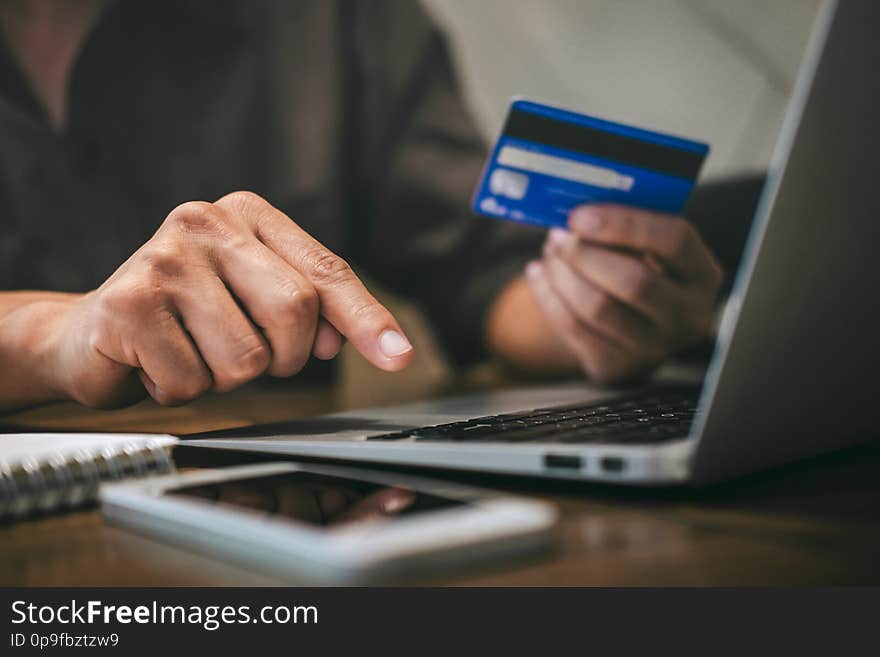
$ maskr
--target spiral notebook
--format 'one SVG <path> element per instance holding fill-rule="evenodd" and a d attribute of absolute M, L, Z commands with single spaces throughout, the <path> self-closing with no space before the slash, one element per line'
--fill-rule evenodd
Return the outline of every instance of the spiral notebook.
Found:
<path fill-rule="evenodd" d="M 29 434 L 0 434 L 0 521 L 8 522 L 31 514 L 48 513 L 85 505 L 96 500 L 99 485 L 103 482 L 165 473 L 174 470 L 169 448 L 178 440 L 170 436 L 142 434 L 91 434 L 33 433 Z"/>

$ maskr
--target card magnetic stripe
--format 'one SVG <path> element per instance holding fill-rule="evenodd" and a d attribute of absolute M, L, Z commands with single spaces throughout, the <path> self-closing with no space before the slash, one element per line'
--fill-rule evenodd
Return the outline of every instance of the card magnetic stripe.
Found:
<path fill-rule="evenodd" d="M 656 134 L 630 129 L 626 126 L 596 119 L 574 122 L 522 109 L 515 105 L 511 108 L 501 136 L 536 142 L 540 144 L 583 154 L 665 174 L 693 180 L 697 178 L 708 148 L 705 144 L 664 136 L 664 143 L 650 139 Z M 637 132 L 642 134 L 637 137 L 625 132 Z"/>

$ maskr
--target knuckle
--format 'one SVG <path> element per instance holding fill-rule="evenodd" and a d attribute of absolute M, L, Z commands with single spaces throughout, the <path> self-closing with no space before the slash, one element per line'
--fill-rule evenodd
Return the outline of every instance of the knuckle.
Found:
<path fill-rule="evenodd" d="M 139 258 L 146 270 L 148 276 L 155 281 L 178 277 L 182 274 L 187 262 L 186 254 L 181 247 L 173 243 L 153 244 L 143 250 Z"/>
<path fill-rule="evenodd" d="M 632 270 L 627 277 L 625 281 L 623 293 L 628 301 L 639 301 L 647 299 L 651 297 L 653 293 L 657 275 L 651 268 L 639 262 Z"/>
<path fill-rule="evenodd" d="M 178 378 L 170 389 L 165 391 L 172 403 L 177 404 L 191 401 L 199 397 L 209 390 L 211 386 L 211 379 L 205 372 L 192 372 L 184 376 Z"/>
<path fill-rule="evenodd" d="M 279 213 L 266 199 L 254 192 L 246 190 L 238 190 L 225 195 L 216 202 L 217 206 L 223 208 L 233 217 L 246 223 L 249 227 L 248 231 L 262 239 L 266 237 L 272 238 L 280 230 L 279 225 L 284 223 L 277 221 Z"/>
<path fill-rule="evenodd" d="M 97 327 L 106 327 L 110 322 L 112 318 L 117 317 L 124 313 L 129 307 L 131 297 L 128 293 L 130 286 L 118 282 L 99 290 L 94 300 L 94 306 L 97 310 Z"/>
<path fill-rule="evenodd" d="M 268 347 L 255 333 L 243 340 L 239 353 L 223 368 L 222 374 L 216 377 L 216 386 L 219 391 L 224 392 L 232 389 L 262 374 L 269 366 L 271 359 L 271 354 Z"/>
<path fill-rule="evenodd" d="M 154 400 L 161 406 L 168 407 L 180 406 L 196 398 L 198 395 L 189 396 L 181 389 L 176 387 L 172 389 L 166 389 L 164 388 L 153 391 L 152 396 Z"/>
<path fill-rule="evenodd" d="M 225 195 L 216 202 L 231 206 L 239 209 L 251 207 L 268 203 L 262 197 L 254 192 L 247 190 L 237 190 Z"/>
<path fill-rule="evenodd" d="M 188 232 L 211 232 L 216 230 L 224 223 L 224 215 L 214 204 L 201 201 L 189 201 L 178 206 L 166 217 L 166 223 L 180 230 Z"/>
<path fill-rule="evenodd" d="M 186 400 L 180 399 L 172 392 L 163 388 L 155 390 L 152 394 L 153 398 L 159 405 L 169 407 L 176 406 L 182 404 Z"/>
<path fill-rule="evenodd" d="M 243 381 L 248 380 L 262 373 L 268 367 L 271 358 L 271 354 L 267 345 L 256 337 L 253 345 L 242 351 L 236 360 L 236 365 L 234 369 L 234 375 L 236 379 Z"/>
<path fill-rule="evenodd" d="M 161 286 L 147 283 L 134 287 L 130 295 L 130 302 L 134 310 L 154 311 L 165 306 L 167 299 L 167 293 Z"/>
<path fill-rule="evenodd" d="M 287 327 L 300 324 L 304 321 L 311 321 L 317 317 L 319 310 L 319 298 L 317 292 L 311 287 L 304 288 L 297 286 L 284 287 L 281 291 L 278 299 L 272 306 L 270 321 L 278 326 Z"/>
<path fill-rule="evenodd" d="M 216 239 L 211 242 L 209 253 L 218 255 L 222 258 L 238 253 L 247 252 L 253 248 L 255 239 L 252 233 L 244 232 L 238 227 L 230 225 L 225 225 L 223 231 L 218 231 L 216 235 Z"/>
<path fill-rule="evenodd" d="M 117 284 L 105 290 L 100 299 L 101 315 L 106 327 L 113 319 L 133 315 L 138 316 L 152 312 L 166 304 L 166 294 L 162 287 L 148 279 L 139 281 L 132 281 Z"/>
<path fill-rule="evenodd" d="M 307 362 L 310 354 L 310 350 L 304 349 L 283 360 L 276 359 L 268 368 L 268 372 L 271 376 L 278 377 L 289 377 L 294 375 L 301 371 Z"/>
<path fill-rule="evenodd" d="M 268 373 L 272 376 L 278 378 L 285 378 L 293 376 L 299 372 L 300 372 L 304 365 L 301 359 L 295 361 L 291 360 L 286 362 L 275 363 L 269 368 Z"/>
<path fill-rule="evenodd" d="M 343 282 L 349 279 L 353 276 L 353 272 L 350 266 L 345 260 L 323 247 L 318 247 L 306 255 L 306 259 L 310 273 L 315 280 L 321 283 L 333 285 Z"/>

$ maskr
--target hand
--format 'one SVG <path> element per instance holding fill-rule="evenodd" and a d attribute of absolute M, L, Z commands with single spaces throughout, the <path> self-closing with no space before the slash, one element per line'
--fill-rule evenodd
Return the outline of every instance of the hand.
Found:
<path fill-rule="evenodd" d="M 187 402 L 209 390 L 227 391 L 264 373 L 283 378 L 297 373 L 312 355 L 322 359 L 334 358 L 345 336 L 375 366 L 392 372 L 407 366 L 413 350 L 394 317 L 369 292 L 347 264 L 260 197 L 248 192 L 235 192 L 214 203 L 190 202 L 173 209 L 156 233 L 99 288 L 70 302 L 54 323 L 55 356 L 51 363 L 57 386 L 67 396 L 89 406 L 113 406 L 132 402 L 146 391 L 161 405 Z"/>
<path fill-rule="evenodd" d="M 714 305 L 722 280 L 722 268 L 692 226 L 681 218 L 622 206 L 593 205 L 577 207 L 569 216 L 569 231 L 551 229 L 545 244 L 543 258 L 527 266 L 527 275 L 535 300 L 562 340 L 590 377 L 604 383 L 619 382 L 648 373 L 669 356 L 705 337 L 711 325 Z"/>

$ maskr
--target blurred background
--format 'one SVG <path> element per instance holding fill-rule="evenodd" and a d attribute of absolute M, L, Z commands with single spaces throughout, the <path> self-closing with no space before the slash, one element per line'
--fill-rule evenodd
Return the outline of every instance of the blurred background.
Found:
<path fill-rule="evenodd" d="M 705 180 L 767 168 L 819 0 L 511 0 L 422 0 L 423 4 L 447 32 L 467 100 L 487 141 L 492 142 L 500 129 L 510 97 L 519 94 L 587 113 L 710 142 L 712 151 L 701 176 Z M 388 376 L 372 369 L 350 347 L 344 352 L 340 393 L 343 406 L 354 407 L 425 397 L 449 381 L 451 374 L 417 309 L 379 291 L 379 296 L 394 309 L 416 346 L 416 360 L 406 372 Z"/>
<path fill-rule="evenodd" d="M 486 136 L 491 139 L 498 133 L 510 97 L 518 94 L 608 118 L 707 141 L 713 149 L 703 173 L 706 179 L 767 166 L 819 0 L 540 0 L 422 0 L 449 35 L 471 108 Z"/>

